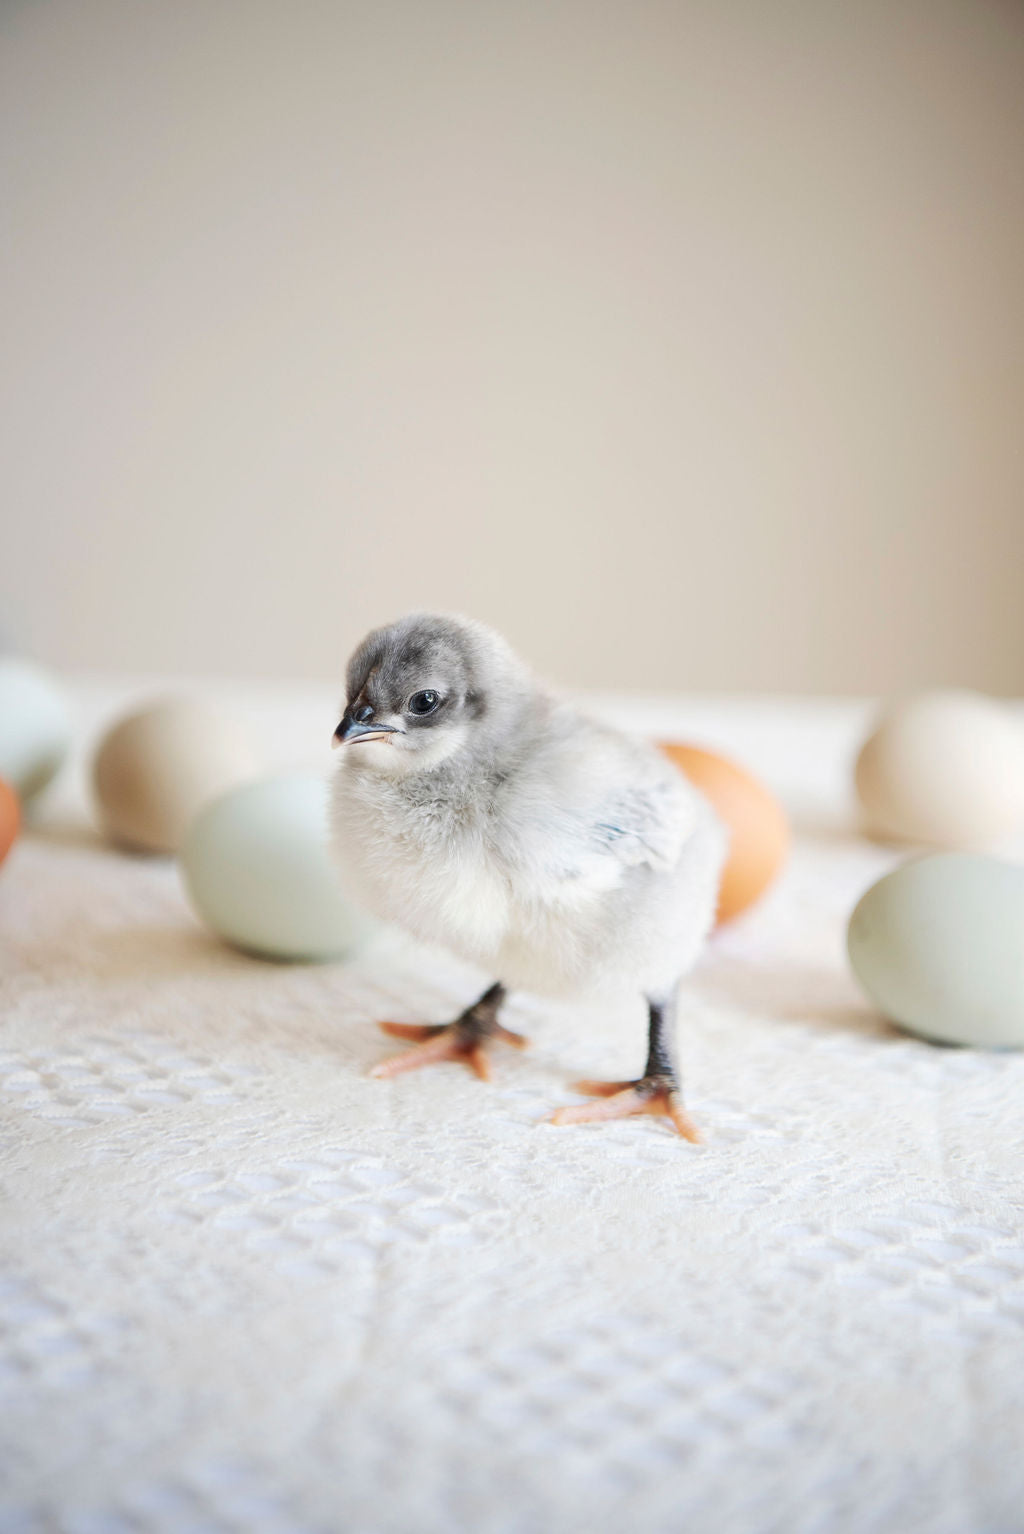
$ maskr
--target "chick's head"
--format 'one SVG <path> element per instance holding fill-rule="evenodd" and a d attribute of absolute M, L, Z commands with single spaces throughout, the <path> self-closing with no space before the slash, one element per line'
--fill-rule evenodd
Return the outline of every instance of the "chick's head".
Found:
<path fill-rule="evenodd" d="M 418 613 L 371 632 L 359 645 L 348 662 L 344 711 L 333 742 L 358 755 L 362 765 L 393 774 L 425 770 L 493 739 L 530 686 L 524 669 L 500 636 L 469 619 Z"/>

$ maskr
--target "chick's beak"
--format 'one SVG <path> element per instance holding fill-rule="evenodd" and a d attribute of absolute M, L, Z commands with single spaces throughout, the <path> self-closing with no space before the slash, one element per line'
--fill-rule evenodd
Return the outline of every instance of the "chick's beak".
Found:
<path fill-rule="evenodd" d="M 336 729 L 332 738 L 332 749 L 351 742 L 384 739 L 401 732 L 394 726 L 383 725 L 371 718 L 363 720 L 356 720 L 349 709 L 345 714 Z"/>

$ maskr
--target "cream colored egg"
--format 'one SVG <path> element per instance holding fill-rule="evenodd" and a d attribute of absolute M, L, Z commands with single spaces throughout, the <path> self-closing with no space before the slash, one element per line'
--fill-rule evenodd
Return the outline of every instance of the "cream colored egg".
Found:
<path fill-rule="evenodd" d="M 952 690 L 918 694 L 891 706 L 862 748 L 855 769 L 856 787 L 868 831 L 880 837 L 953 849 L 985 849 L 1024 830 L 1024 726 L 1005 705 L 977 693 Z"/>
<path fill-rule="evenodd" d="M 177 849 L 189 824 L 206 803 L 261 772 L 262 763 L 246 728 L 231 713 L 203 700 L 184 697 L 155 701 L 125 716 L 106 733 L 94 758 L 93 783 L 103 828 L 116 843 L 138 850 L 167 853 Z"/>

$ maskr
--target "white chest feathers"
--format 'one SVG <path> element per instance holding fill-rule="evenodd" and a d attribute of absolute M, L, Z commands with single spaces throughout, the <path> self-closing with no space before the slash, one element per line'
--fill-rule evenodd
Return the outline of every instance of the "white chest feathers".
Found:
<path fill-rule="evenodd" d="M 332 844 L 343 881 L 376 915 L 406 928 L 424 941 L 437 942 L 482 965 L 494 962 L 510 929 L 513 904 L 511 880 L 488 842 L 486 816 L 467 806 L 458 813 L 413 801 L 397 786 L 368 773 L 340 772 L 335 782 L 332 810 Z"/>

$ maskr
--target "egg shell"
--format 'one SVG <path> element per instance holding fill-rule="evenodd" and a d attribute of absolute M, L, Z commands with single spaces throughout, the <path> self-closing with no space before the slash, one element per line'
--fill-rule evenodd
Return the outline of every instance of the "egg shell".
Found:
<path fill-rule="evenodd" d="M 63 693 L 47 671 L 16 656 L 0 656 L 0 774 L 26 804 L 52 780 L 67 755 L 71 738 L 69 712 Z"/>
<path fill-rule="evenodd" d="M 229 792 L 204 809 L 189 828 L 179 858 L 187 891 L 197 913 L 215 931 L 238 948 L 266 957 L 288 960 L 326 960 L 354 953 L 376 929 L 373 919 L 345 901 L 328 850 L 327 785 L 315 776 L 298 774 L 259 780 Z"/>
<path fill-rule="evenodd" d="M 939 853 L 911 861 L 876 882 L 860 900 L 848 924 L 848 952 L 854 973 L 870 999 L 885 1016 L 904 1028 L 929 1039 L 965 1046 L 1024 1047 L 1024 868 L 993 858 L 967 853 Z"/>
<path fill-rule="evenodd" d="M 104 735 L 93 761 L 93 786 L 104 831 L 118 844 L 137 850 L 153 852 L 176 851 L 189 824 L 203 806 L 232 787 L 257 776 L 264 768 L 247 730 L 233 715 L 204 700 L 185 697 L 154 701 L 122 718 Z"/>
<path fill-rule="evenodd" d="M 780 803 L 762 783 L 740 766 L 725 757 L 697 747 L 678 743 L 662 743 L 661 748 L 708 800 L 729 831 L 729 852 L 722 878 L 717 915 L 719 925 L 734 918 L 756 902 L 776 878 L 786 858 L 790 840 L 789 822 Z"/>
<path fill-rule="evenodd" d="M 10 784 L 0 777 L 0 865 L 4 861 L 17 836 L 20 826 L 20 806 L 18 798 Z"/>
<path fill-rule="evenodd" d="M 1024 726 L 1005 705 L 977 693 L 951 690 L 918 694 L 890 706 L 862 748 L 855 767 L 855 782 L 867 831 L 880 838 L 957 849 L 986 849 L 1024 829 Z"/>

